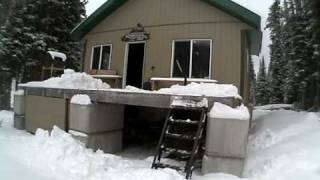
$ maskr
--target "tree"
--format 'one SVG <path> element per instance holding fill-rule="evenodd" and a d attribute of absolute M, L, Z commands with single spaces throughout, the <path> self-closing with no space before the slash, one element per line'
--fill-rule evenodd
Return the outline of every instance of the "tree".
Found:
<path fill-rule="evenodd" d="M 18 82 L 24 82 L 34 80 L 32 76 L 33 73 L 39 73 L 42 64 L 41 57 L 49 50 L 54 50 L 66 53 L 68 57 L 67 63 L 67 67 L 75 69 L 79 66 L 79 61 L 81 53 L 81 47 L 79 43 L 71 40 L 69 33 L 81 20 L 85 15 L 85 10 L 84 6 L 87 1 L 81 0 L 30 0 L 20 7 L 16 7 L 6 23 L 1 29 L 0 34 L 2 38 L 0 41 L 0 47 L 4 47 L 0 51 L 0 53 L 6 60 L 5 64 L 11 71 L 18 80 Z"/>
<path fill-rule="evenodd" d="M 320 1 L 314 0 L 308 0 L 305 6 L 306 10 L 306 13 L 308 17 L 308 33 L 310 34 L 311 38 L 309 42 L 309 43 L 312 48 L 312 58 L 308 65 L 310 65 L 307 67 L 311 70 L 308 74 L 308 87 L 309 89 L 307 94 L 306 95 L 307 103 L 307 107 L 312 106 L 311 110 L 318 111 L 320 110 Z"/>
<path fill-rule="evenodd" d="M 257 105 L 264 105 L 269 103 L 269 83 L 268 85 L 266 70 L 264 58 L 262 58 L 262 59 L 260 62 L 259 72 L 258 73 L 256 85 L 256 99 Z"/>
<path fill-rule="evenodd" d="M 283 92 L 284 87 L 284 83 L 286 76 L 285 67 L 287 63 L 283 57 L 283 53 L 282 51 L 283 47 L 282 40 L 282 19 L 283 15 L 282 14 L 282 10 L 280 4 L 280 0 L 276 0 L 271 7 L 266 28 L 270 29 L 271 33 L 270 36 L 272 43 L 270 46 L 271 55 L 270 56 L 270 65 L 268 75 L 268 79 L 270 82 L 270 103 L 282 103 L 284 99 Z"/>

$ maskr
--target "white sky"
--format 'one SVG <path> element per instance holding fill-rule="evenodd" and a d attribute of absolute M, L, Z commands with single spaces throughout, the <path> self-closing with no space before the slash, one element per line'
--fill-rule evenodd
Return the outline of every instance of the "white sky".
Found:
<path fill-rule="evenodd" d="M 274 0 L 232 0 L 247 8 L 258 14 L 262 17 L 262 29 L 264 33 L 263 45 L 262 50 L 261 56 L 265 56 L 266 61 L 269 62 L 269 43 L 270 45 L 269 33 L 268 31 L 264 29 L 269 11 L 269 7 L 270 7 Z M 105 2 L 107 1 L 105 0 L 89 0 L 87 5 L 86 7 L 88 16 L 89 15 L 93 12 Z M 254 58 L 255 64 L 255 68 L 257 71 L 258 67 L 258 58 Z"/>

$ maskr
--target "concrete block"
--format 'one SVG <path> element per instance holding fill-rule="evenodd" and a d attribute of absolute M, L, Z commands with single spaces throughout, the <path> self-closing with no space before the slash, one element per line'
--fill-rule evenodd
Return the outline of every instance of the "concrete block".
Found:
<path fill-rule="evenodd" d="M 22 95 L 15 94 L 14 97 L 14 113 L 17 115 L 24 115 L 25 113 L 25 97 L 26 96 Z"/>
<path fill-rule="evenodd" d="M 90 148 L 96 151 L 98 149 L 102 150 L 106 153 L 117 153 L 122 151 L 123 142 L 122 137 L 122 130 L 118 130 L 116 131 L 112 131 L 101 133 L 90 134 L 82 133 L 78 135 L 75 133 L 71 133 L 73 137 L 77 139 L 86 145 L 86 147 Z"/>
<path fill-rule="evenodd" d="M 245 159 L 237 158 L 228 158 L 216 157 L 206 156 L 206 154 L 203 158 L 202 165 L 202 172 L 203 174 L 216 173 L 224 173 L 231 174 L 236 176 L 241 177 L 243 176 L 243 172 L 245 163 Z"/>
<path fill-rule="evenodd" d="M 109 131 L 118 130 L 123 128 L 124 120 L 124 106 L 120 105 L 108 104 L 101 103 L 97 104 L 92 104 L 87 106 L 75 104 L 70 104 L 69 123 L 69 127 L 70 129 L 90 134 L 93 133 L 104 132 Z"/>
<path fill-rule="evenodd" d="M 66 109 L 66 104 L 67 104 L 65 99 L 55 98 L 53 98 L 38 96 L 27 95 L 25 100 L 26 100 L 25 112 L 26 122 L 26 130 L 32 133 L 36 133 L 34 132 L 39 128 L 41 128 L 45 130 L 51 130 L 55 125 L 64 130 L 66 130 L 66 124 L 67 126 L 66 119 L 67 115 L 66 114 L 67 110 Z"/>
<path fill-rule="evenodd" d="M 25 116 L 16 115 L 15 113 L 14 118 L 14 128 L 18 129 L 19 130 L 24 130 L 25 128 Z"/>
<path fill-rule="evenodd" d="M 242 158 L 246 158 L 246 150 L 248 138 L 249 126 L 249 120 L 226 119 L 212 118 L 208 118 L 207 130 L 206 139 L 206 155 L 217 156 L 229 157 Z"/>

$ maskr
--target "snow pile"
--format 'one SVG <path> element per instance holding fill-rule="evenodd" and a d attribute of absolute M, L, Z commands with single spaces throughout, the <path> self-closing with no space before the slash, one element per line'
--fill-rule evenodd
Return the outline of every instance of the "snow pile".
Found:
<path fill-rule="evenodd" d="M 108 84 L 104 83 L 99 79 L 96 79 L 89 75 L 85 73 L 77 73 L 70 69 L 66 69 L 61 77 L 54 77 L 44 81 L 40 82 L 30 82 L 26 84 L 23 84 L 23 86 L 32 87 L 37 87 L 54 88 L 75 89 L 79 89 L 94 90 L 98 89 L 102 90 L 105 89 L 109 89 L 110 87 Z"/>
<path fill-rule="evenodd" d="M 151 91 L 140 89 L 136 87 L 128 85 L 129 86 L 126 86 L 125 90 L 127 91 L 141 93 L 149 93 L 153 92 Z"/>
<path fill-rule="evenodd" d="M 205 83 L 191 83 L 186 86 L 176 85 L 174 85 L 169 88 L 164 88 L 159 90 L 158 92 L 161 93 L 171 94 L 180 95 L 198 95 L 202 96 L 221 97 L 234 97 L 241 98 L 238 93 L 238 88 L 233 85 L 225 84 Z"/>
<path fill-rule="evenodd" d="M 38 169 L 40 168 L 56 172 L 66 179 L 87 180 L 141 180 L 145 179 L 156 180 L 183 180 L 184 177 L 173 170 L 169 169 L 157 170 L 153 170 L 150 168 L 151 162 L 139 160 L 134 161 L 121 158 L 121 157 L 109 154 L 105 154 L 101 151 L 94 152 L 90 149 L 86 149 L 82 143 L 72 138 L 72 136 L 56 127 L 50 132 L 38 129 L 35 136 L 24 142 L 27 146 L 23 148 L 20 148 L 17 157 L 24 163 L 29 163 L 28 165 Z"/>
<path fill-rule="evenodd" d="M 20 90 L 22 89 L 16 91 L 15 90 L 14 95 L 23 96 L 24 94 L 24 90 Z"/>
<path fill-rule="evenodd" d="M 82 94 L 76 94 L 78 95 L 74 95 L 71 100 L 72 105 L 73 104 L 84 105 L 88 105 L 92 104 L 91 101 L 90 97 L 88 95 Z"/>
<path fill-rule="evenodd" d="M 66 61 L 67 57 L 64 53 L 53 51 L 48 51 L 48 52 L 52 58 L 52 59 L 59 58 L 64 62 Z"/>
<path fill-rule="evenodd" d="M 166 169 L 152 170 L 150 168 L 152 157 L 145 160 L 129 159 L 125 159 L 119 156 L 105 154 L 100 151 L 94 152 L 90 149 L 86 149 L 80 142 L 73 139 L 70 135 L 55 127 L 50 135 L 47 131 L 38 130 L 35 137 L 23 131 L 17 131 L 12 128 L 13 116 L 12 112 L 4 111 L 0 111 L 0 121 L 3 121 L 3 125 L 0 129 L 0 179 L 21 180 L 19 179 L 30 180 L 119 180 L 184 180 L 183 176 L 172 170 Z M 255 126 L 254 131 L 249 140 L 248 155 L 245 171 L 246 180 L 299 180 L 303 179 L 312 180 L 320 180 L 320 146 L 319 142 L 320 136 L 320 113 L 297 112 L 284 110 L 274 111 L 264 111 L 260 110 L 254 113 L 254 118 Z M 234 176 L 226 174 L 210 174 L 202 176 L 194 173 L 192 180 L 245 180 Z"/>
<path fill-rule="evenodd" d="M 255 133 L 250 138 L 248 152 L 249 155 L 245 170 L 245 175 L 253 179 L 270 180 L 268 179 L 291 180 L 302 180 L 300 179 L 316 180 L 320 179 L 320 156 L 318 155 L 320 151 L 320 146 L 319 142 L 320 136 L 320 114 L 303 112 L 297 112 L 282 110 L 277 111 L 269 111 L 269 114 L 265 114 L 256 120 Z"/>
<path fill-rule="evenodd" d="M 212 118 L 232 119 L 247 120 L 251 119 L 250 118 L 250 114 L 248 108 L 242 104 L 242 105 L 236 108 L 232 108 L 228 106 L 221 103 L 216 102 L 208 115 Z"/>

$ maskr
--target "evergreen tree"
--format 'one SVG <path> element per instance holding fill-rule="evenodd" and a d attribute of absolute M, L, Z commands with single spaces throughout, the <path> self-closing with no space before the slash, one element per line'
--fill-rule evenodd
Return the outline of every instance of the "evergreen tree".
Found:
<path fill-rule="evenodd" d="M 283 26 L 282 30 L 283 44 L 283 50 L 282 48 L 283 54 L 283 58 L 286 63 L 286 66 L 284 66 L 285 72 L 286 72 L 284 86 L 283 84 L 284 102 L 290 104 L 296 101 L 296 97 L 297 95 L 295 90 L 292 85 L 293 83 L 294 72 L 293 69 L 292 60 L 293 56 L 291 55 L 292 45 L 291 38 L 293 34 L 292 28 L 291 28 L 293 23 L 294 23 L 291 17 L 294 13 L 293 1 L 289 0 L 284 0 L 283 7 Z"/>
<path fill-rule="evenodd" d="M 41 57 L 49 50 L 54 50 L 66 53 L 68 57 L 67 64 L 67 68 L 77 68 L 79 64 L 80 54 L 81 51 L 79 43 L 72 41 L 69 35 L 70 31 L 78 24 L 85 15 L 85 10 L 84 6 L 87 1 L 81 0 L 31 0 L 26 2 L 23 6 L 14 8 L 14 11 L 6 23 L 1 29 L 0 34 L 3 37 L 0 41 L 0 46 L 4 47 L 0 50 L 0 54 L 7 60 L 5 63 L 20 82 L 24 82 L 33 80 L 31 75 L 34 73 L 39 73 L 42 62 Z"/>
<path fill-rule="evenodd" d="M 267 28 L 269 28 L 271 32 L 270 36 L 272 43 L 270 46 L 271 55 L 270 56 L 270 64 L 268 76 L 268 80 L 270 81 L 270 103 L 282 103 L 284 99 L 283 94 L 284 84 L 286 76 L 285 67 L 287 63 L 285 61 L 283 57 L 283 53 L 282 51 L 283 47 L 282 40 L 282 10 L 280 4 L 280 0 L 276 0 L 270 9 L 270 13 L 268 19 L 268 23 L 266 27 Z"/>
<path fill-rule="evenodd" d="M 309 76 L 312 71 L 312 62 L 313 46 L 311 41 L 312 37 L 308 29 L 309 19 L 309 14 L 306 8 L 304 1 L 300 0 L 296 0 L 293 2 L 291 2 L 291 6 L 294 8 L 294 12 L 290 18 L 290 27 L 292 31 L 291 37 L 289 39 L 291 43 L 291 47 L 290 56 L 291 54 L 290 63 L 290 71 L 293 73 L 290 82 L 292 91 L 295 98 L 295 102 L 299 102 L 298 103 L 302 109 L 306 104 L 306 98 L 308 91 L 309 81 Z"/>
<path fill-rule="evenodd" d="M 268 85 L 266 70 L 264 58 L 260 61 L 259 73 L 258 71 L 258 73 L 256 85 L 256 101 L 257 105 L 264 105 L 269 103 L 269 83 Z"/>
<path fill-rule="evenodd" d="M 309 42 L 309 48 L 312 48 L 312 53 L 313 55 L 311 60 L 309 61 L 308 66 L 309 71 L 308 72 L 308 84 L 307 88 L 308 88 L 306 96 L 307 101 L 305 105 L 308 107 L 312 106 L 312 110 L 320 110 L 320 1 L 314 0 L 309 0 L 305 5 L 306 13 L 308 17 L 309 22 L 308 26 L 308 32 L 311 37 L 310 41 Z"/>

